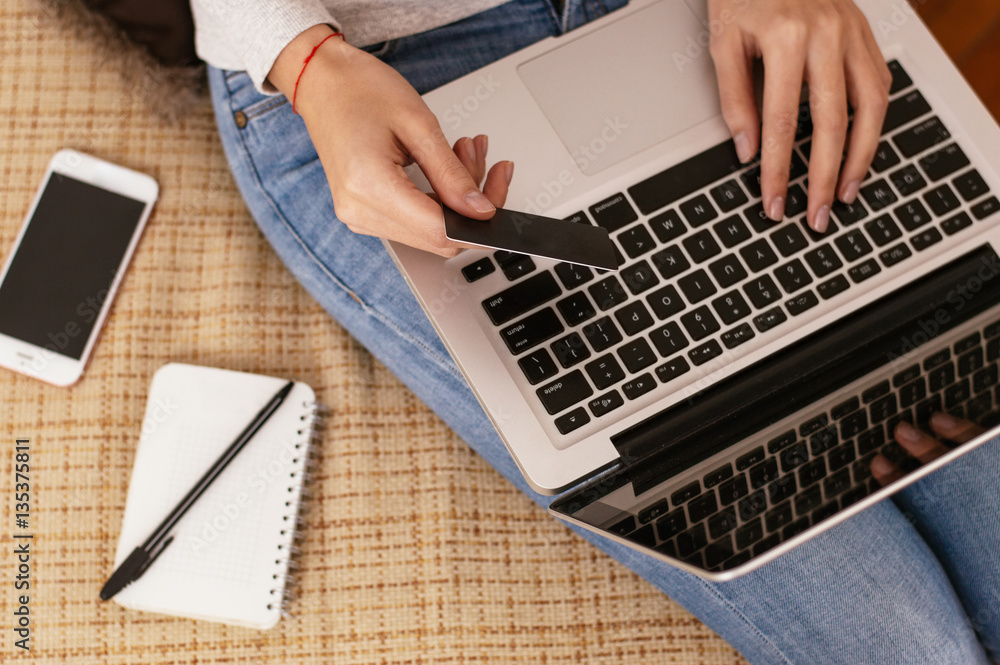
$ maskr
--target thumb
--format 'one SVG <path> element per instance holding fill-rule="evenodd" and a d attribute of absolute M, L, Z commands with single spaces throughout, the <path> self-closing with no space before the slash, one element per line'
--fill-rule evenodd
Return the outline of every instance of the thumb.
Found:
<path fill-rule="evenodd" d="M 466 216 L 483 220 L 491 218 L 495 213 L 496 208 L 477 186 L 471 174 L 459 159 L 438 126 L 435 132 L 424 135 L 412 146 L 407 146 L 409 154 L 419 166 L 442 203 L 457 212 Z"/>

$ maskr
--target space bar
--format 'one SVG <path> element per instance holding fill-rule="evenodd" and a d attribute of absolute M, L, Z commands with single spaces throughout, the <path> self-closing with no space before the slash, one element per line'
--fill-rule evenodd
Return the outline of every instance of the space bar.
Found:
<path fill-rule="evenodd" d="M 642 213 L 647 215 L 692 193 L 743 168 L 738 157 L 732 139 L 722 143 L 659 173 L 629 188 L 628 191 Z"/>

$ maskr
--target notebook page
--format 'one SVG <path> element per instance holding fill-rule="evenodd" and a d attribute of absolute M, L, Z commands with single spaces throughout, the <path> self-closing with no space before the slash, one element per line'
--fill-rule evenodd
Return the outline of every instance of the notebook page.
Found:
<path fill-rule="evenodd" d="M 284 402 L 171 531 L 174 539 L 142 577 L 114 596 L 119 603 L 130 608 L 263 628 L 272 627 L 280 617 L 284 583 L 305 465 L 314 393 L 308 385 L 297 383 Z M 285 379 L 172 363 L 160 369 L 152 381 L 125 510 L 115 565 L 119 565 L 148 536 L 269 400 L 286 383 Z"/>

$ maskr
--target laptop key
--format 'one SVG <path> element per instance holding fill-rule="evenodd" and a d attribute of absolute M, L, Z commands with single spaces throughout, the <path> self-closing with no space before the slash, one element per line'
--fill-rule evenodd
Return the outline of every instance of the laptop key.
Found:
<path fill-rule="evenodd" d="M 588 287 L 589 293 L 599 308 L 604 311 L 624 302 L 629 298 L 617 277 L 612 275 Z"/>
<path fill-rule="evenodd" d="M 540 348 L 525 356 L 517 361 L 529 383 L 533 385 L 557 374 L 558 370 L 548 351 L 544 348 Z"/>
<path fill-rule="evenodd" d="M 769 484 L 767 487 L 770 500 L 773 506 L 793 496 L 797 491 L 797 485 L 794 473 L 788 473 Z"/>
<path fill-rule="evenodd" d="M 562 434 L 568 434 L 583 426 L 590 422 L 590 417 L 582 406 L 575 409 L 555 419 L 555 424 L 558 430 Z"/>
<path fill-rule="evenodd" d="M 737 506 L 740 518 L 743 521 L 749 520 L 765 511 L 768 505 L 765 491 L 761 489 L 740 500 Z"/>
<path fill-rule="evenodd" d="M 881 247 L 886 245 L 902 236 L 902 233 L 899 228 L 888 215 L 883 215 L 875 219 L 865 223 L 864 227 L 874 242 Z"/>
<path fill-rule="evenodd" d="M 806 261 L 817 277 L 823 277 L 832 272 L 842 267 L 843 263 L 834 251 L 831 245 L 825 244 L 806 253 L 804 257 Z"/>
<path fill-rule="evenodd" d="M 789 448 L 782 452 L 780 456 L 782 473 L 788 473 L 795 468 L 805 463 L 809 458 L 808 450 L 804 441 L 802 441 Z"/>
<path fill-rule="evenodd" d="M 744 323 L 721 334 L 720 338 L 727 349 L 732 349 L 754 338 L 755 334 L 749 324 Z"/>
<path fill-rule="evenodd" d="M 951 410 L 967 401 L 972 395 L 970 383 L 967 378 L 963 378 L 962 380 L 951 385 L 944 391 L 944 404 L 945 408 Z"/>
<path fill-rule="evenodd" d="M 684 234 L 687 229 L 677 212 L 672 209 L 651 218 L 648 223 L 653 232 L 661 243 L 666 243 Z"/>
<path fill-rule="evenodd" d="M 928 228 L 913 236 L 910 241 L 914 248 L 918 251 L 922 251 L 940 241 L 943 237 L 939 231 L 935 228 Z"/>
<path fill-rule="evenodd" d="M 661 540 L 667 540 L 674 537 L 687 528 L 687 523 L 684 508 L 678 508 L 660 517 L 656 522 L 656 530 L 658 535 Z"/>
<path fill-rule="evenodd" d="M 751 309 L 739 292 L 734 290 L 727 293 L 720 297 L 713 300 L 711 304 L 725 325 L 730 325 L 742 319 L 751 313 Z"/>
<path fill-rule="evenodd" d="M 638 519 L 641 524 L 645 524 L 667 513 L 669 506 L 669 504 L 666 498 L 664 498 L 645 508 L 639 511 L 638 515 Z"/>
<path fill-rule="evenodd" d="M 769 531 L 776 531 L 792 521 L 793 517 L 792 507 L 790 500 L 772 509 L 766 513 L 764 517 L 766 526 Z"/>
<path fill-rule="evenodd" d="M 945 348 L 926 357 L 923 363 L 923 367 L 924 371 L 929 371 L 943 364 L 951 359 L 951 349 Z M 935 392 L 941 388 L 939 387 L 934 389 L 933 384 L 931 390 Z"/>
<path fill-rule="evenodd" d="M 782 294 L 773 280 L 770 276 L 765 274 L 755 279 L 750 281 L 743 286 L 744 291 L 757 309 L 761 309 L 780 300 Z"/>
<path fill-rule="evenodd" d="M 965 201 L 970 202 L 987 193 L 989 188 L 985 181 L 977 170 L 973 169 L 959 176 L 952 181 L 954 185 Z"/>
<path fill-rule="evenodd" d="M 718 244 L 707 229 L 705 229 L 687 237 L 682 242 L 685 249 L 691 257 L 696 263 L 700 263 L 718 254 L 721 250 Z"/>
<path fill-rule="evenodd" d="M 580 370 L 575 370 L 537 389 L 536 393 L 549 414 L 554 415 L 579 402 L 591 396 L 593 391 Z"/>
<path fill-rule="evenodd" d="M 977 348 L 957 358 L 957 363 L 958 373 L 960 377 L 966 376 L 983 367 L 984 363 L 984 357 L 982 348 Z"/>
<path fill-rule="evenodd" d="M 646 296 L 647 301 L 659 319 L 664 320 L 683 310 L 685 305 L 675 287 L 671 285 L 667 285 Z"/>
<path fill-rule="evenodd" d="M 761 519 L 757 518 L 750 522 L 748 522 L 737 529 L 735 533 L 735 542 L 737 549 L 745 549 L 764 537 L 764 531 Z"/>
<path fill-rule="evenodd" d="M 676 506 L 684 503 L 696 496 L 700 495 L 701 489 L 700 481 L 697 480 L 676 491 L 670 496 L 672 504 Z"/>
<path fill-rule="evenodd" d="M 772 481 L 778 479 L 778 468 L 777 461 L 773 458 L 769 458 L 750 468 L 749 472 L 750 486 L 755 490 L 765 486 Z"/>
<path fill-rule="evenodd" d="M 947 235 L 953 235 L 972 225 L 972 221 L 966 212 L 962 212 L 942 222 L 941 223 L 941 228 Z"/>
<path fill-rule="evenodd" d="M 873 402 L 870 407 L 870 419 L 872 423 L 878 423 L 894 415 L 898 409 L 896 394 L 890 394 Z"/>
<path fill-rule="evenodd" d="M 615 345 L 622 340 L 622 336 L 620 332 L 609 317 L 604 317 L 584 327 L 582 331 L 589 342 L 595 351 L 600 352 Z"/>
<path fill-rule="evenodd" d="M 718 331 L 721 328 L 718 322 L 706 306 L 702 306 L 681 316 L 681 321 L 691 337 L 694 341 L 698 341 Z"/>
<path fill-rule="evenodd" d="M 653 264 L 660 273 L 663 278 L 670 279 L 682 273 L 690 268 L 690 264 L 678 246 L 672 246 L 658 252 L 650 257 Z"/>
<path fill-rule="evenodd" d="M 887 65 L 892 76 L 892 83 L 890 89 L 890 94 L 894 94 L 912 85 L 912 81 L 908 75 L 897 60 L 891 60 Z"/>
<path fill-rule="evenodd" d="M 676 322 L 672 321 L 650 333 L 650 338 L 662 357 L 668 357 L 681 350 L 687 347 L 690 343 L 681 330 L 679 325 Z"/>
<path fill-rule="evenodd" d="M 930 106 L 919 91 L 914 90 L 891 101 L 888 106 L 883 124 L 882 135 L 886 134 L 911 121 L 931 111 Z"/>
<path fill-rule="evenodd" d="M 704 548 L 707 544 L 707 539 L 704 524 L 696 524 L 695 526 L 679 534 L 675 540 L 678 554 L 681 558 L 686 558 Z"/>
<path fill-rule="evenodd" d="M 810 435 L 810 449 L 813 456 L 819 456 L 834 447 L 839 441 L 837 434 L 837 430 L 835 425 L 829 425 Z"/>
<path fill-rule="evenodd" d="M 858 397 L 853 397 L 838 404 L 831 408 L 831 417 L 836 421 L 855 411 L 860 407 L 860 403 Z"/>
<path fill-rule="evenodd" d="M 788 187 L 786 191 L 785 210 L 784 214 L 786 218 L 793 218 L 805 212 L 807 208 L 806 194 L 800 186 L 796 184 Z"/>
<path fill-rule="evenodd" d="M 885 180 L 879 179 L 861 188 L 861 194 L 867 202 L 873 211 L 877 211 L 897 201 L 897 197 Z"/>
<path fill-rule="evenodd" d="M 654 321 L 646 308 L 641 301 L 634 301 L 614 311 L 614 315 L 625 334 L 629 336 L 633 336 L 653 325 Z"/>
<path fill-rule="evenodd" d="M 584 368 L 596 387 L 601 390 L 621 381 L 627 376 L 617 361 L 612 354 L 607 354 L 587 364 Z"/>
<path fill-rule="evenodd" d="M 705 488 L 713 487 L 730 478 L 733 476 L 733 469 L 731 464 L 728 463 L 708 473 L 703 476 L 703 483 Z"/>
<path fill-rule="evenodd" d="M 494 257 L 506 277 L 510 281 L 514 281 L 523 276 L 532 272 L 536 269 L 536 265 L 530 256 L 502 250 L 494 252 Z"/>
<path fill-rule="evenodd" d="M 865 390 L 862 394 L 862 400 L 866 405 L 879 398 L 886 395 L 891 391 L 891 387 L 889 381 L 885 380 L 874 386 Z"/>
<path fill-rule="evenodd" d="M 708 521 L 708 529 L 710 537 L 714 539 L 720 538 L 731 531 L 736 527 L 737 523 L 736 511 L 734 507 L 730 507 L 710 517 Z"/>
<path fill-rule="evenodd" d="M 824 458 L 818 458 L 804 464 L 798 471 L 798 476 L 800 488 L 804 488 L 821 479 L 827 474 L 826 462 Z"/>
<path fill-rule="evenodd" d="M 818 484 L 802 491 L 794 498 L 794 502 L 796 513 L 800 516 L 808 515 L 813 509 L 819 507 L 822 503 L 822 493 L 821 486 Z"/>
<path fill-rule="evenodd" d="M 819 304 L 819 300 L 811 290 L 799 294 L 786 302 L 785 305 L 791 315 L 794 316 L 801 314 Z"/>
<path fill-rule="evenodd" d="M 624 401 L 617 389 L 593 399 L 587 404 L 595 417 L 600 417 L 623 405 Z"/>
<path fill-rule="evenodd" d="M 596 311 L 585 293 L 581 292 L 574 292 L 574 293 L 556 303 L 558 310 L 562 314 L 568 325 L 575 326 L 591 318 L 596 315 Z"/>
<path fill-rule="evenodd" d="M 569 368 L 585 360 L 592 354 L 581 336 L 574 332 L 554 342 L 551 346 L 553 353 L 563 368 Z"/>
<path fill-rule="evenodd" d="M 720 502 L 724 505 L 728 505 L 733 503 L 749 493 L 747 482 L 745 475 L 741 474 L 730 480 L 721 484 L 718 489 Z"/>
<path fill-rule="evenodd" d="M 770 246 L 766 239 L 762 238 L 740 249 L 740 255 L 753 272 L 759 272 L 763 270 L 777 262 L 778 258 Z"/>
<path fill-rule="evenodd" d="M 880 272 L 882 270 L 874 259 L 870 259 L 849 269 L 848 274 L 855 283 L 860 283 Z"/>
<path fill-rule="evenodd" d="M 796 434 L 794 430 L 791 430 L 771 439 L 767 444 L 767 451 L 771 454 L 775 454 L 784 449 L 787 448 L 796 442 L 797 438 Z"/>
<path fill-rule="evenodd" d="M 631 515 L 627 515 L 626 517 L 608 528 L 609 531 L 617 535 L 624 536 L 635 530 L 636 526 L 635 516 Z"/>
<path fill-rule="evenodd" d="M 506 322 L 558 296 L 562 291 L 551 274 L 547 272 L 542 272 L 524 281 L 518 283 L 481 302 L 487 314 L 493 323 L 498 325 Z"/>
<path fill-rule="evenodd" d="M 1000 201 L 994 196 L 975 205 L 970 209 L 977 220 L 982 220 L 999 212 L 1000 212 Z"/>
<path fill-rule="evenodd" d="M 923 205 L 919 200 L 915 199 L 898 206 L 892 211 L 896 218 L 907 230 L 912 231 L 930 222 L 932 218 Z"/>
<path fill-rule="evenodd" d="M 751 234 L 744 221 L 739 217 L 734 215 L 718 222 L 712 227 L 719 238 L 728 249 L 736 246 L 749 239 Z"/>
<path fill-rule="evenodd" d="M 834 242 L 847 261 L 852 262 L 871 252 L 873 248 L 860 230 L 856 229 L 835 238 Z"/>
<path fill-rule="evenodd" d="M 846 227 L 863 219 L 868 215 L 868 211 L 859 198 L 854 203 L 850 204 L 845 203 L 838 200 L 833 203 L 831 210 L 838 221 Z"/>
<path fill-rule="evenodd" d="M 646 373 L 621 385 L 622 391 L 629 400 L 634 400 L 656 388 L 656 381 L 650 373 Z"/>
<path fill-rule="evenodd" d="M 953 143 L 919 160 L 919 164 L 924 173 L 930 177 L 932 181 L 938 181 L 950 175 L 956 171 L 970 164 L 969 159 L 957 145 Z"/>
<path fill-rule="evenodd" d="M 762 333 L 775 327 L 786 321 L 787 317 L 780 307 L 775 307 L 755 317 L 753 322 L 758 331 Z"/>
<path fill-rule="evenodd" d="M 868 428 L 868 424 L 867 411 L 861 409 L 843 418 L 840 422 L 840 437 L 845 440 L 852 438 Z"/>
<path fill-rule="evenodd" d="M 873 427 L 873 428 L 859 435 L 857 441 L 858 453 L 864 456 L 882 447 L 886 443 L 885 430 L 881 427 Z"/>
<path fill-rule="evenodd" d="M 937 144 L 945 141 L 951 137 L 950 133 L 937 117 L 932 117 L 910 128 L 899 133 L 892 137 L 897 147 L 904 156 L 909 158 L 924 151 Z"/>
<path fill-rule="evenodd" d="M 891 173 L 889 179 L 896 188 L 902 195 L 907 196 L 912 194 L 926 187 L 927 183 L 923 177 L 914 165 L 909 164 Z"/>
<path fill-rule="evenodd" d="M 729 180 L 714 187 L 709 191 L 716 203 L 723 212 L 728 212 L 748 202 L 748 198 L 736 180 Z"/>
<path fill-rule="evenodd" d="M 625 344 L 617 349 L 617 353 L 631 374 L 637 372 L 654 363 L 657 357 L 655 353 L 644 338 L 640 337 Z"/>
<path fill-rule="evenodd" d="M 925 193 L 923 198 L 936 216 L 943 216 L 960 206 L 960 202 L 950 187 L 945 183 Z"/>
<path fill-rule="evenodd" d="M 704 194 L 701 194 L 691 199 L 680 204 L 679 208 L 685 219 L 690 223 L 692 227 L 698 227 L 717 217 L 718 213 Z"/>
<path fill-rule="evenodd" d="M 820 414 L 801 423 L 799 427 L 799 432 L 802 437 L 805 437 L 817 432 L 824 427 L 828 425 L 829 421 L 826 414 Z"/>
<path fill-rule="evenodd" d="M 713 339 L 689 351 L 688 355 L 694 365 L 699 366 L 717 357 L 722 354 L 722 347 Z"/>
<path fill-rule="evenodd" d="M 609 233 L 620 229 L 637 220 L 638 216 L 625 197 L 623 193 L 618 193 L 594 205 L 589 208 L 592 217 L 598 225 L 607 229 Z"/>
<path fill-rule="evenodd" d="M 693 523 L 697 523 L 718 511 L 718 507 L 715 492 L 710 490 L 692 499 L 688 503 L 689 520 Z"/>
<path fill-rule="evenodd" d="M 770 234 L 770 239 L 781 254 L 786 257 L 790 256 L 809 245 L 798 224 L 785 224 L 777 230 Z"/>
<path fill-rule="evenodd" d="M 588 267 L 576 264 L 564 263 L 559 263 L 553 268 L 566 289 L 569 290 L 588 282 L 593 279 L 594 275 L 593 271 Z"/>
<path fill-rule="evenodd" d="M 799 259 L 793 259 L 793 260 L 775 269 L 774 273 L 780 284 L 789 295 L 793 293 L 813 282 L 812 278 Z"/>
<path fill-rule="evenodd" d="M 878 144 L 871 166 L 877 172 L 882 172 L 900 163 L 900 158 L 890 145 L 888 141 L 884 140 Z"/>
<path fill-rule="evenodd" d="M 880 253 L 879 258 L 886 267 L 890 267 L 912 256 L 912 252 L 906 244 L 900 243 Z"/>
<path fill-rule="evenodd" d="M 978 331 L 955 342 L 952 347 L 956 354 L 962 354 L 975 348 L 981 346 L 982 340 L 982 336 Z"/>
<path fill-rule="evenodd" d="M 846 466 L 855 460 L 856 456 L 855 448 L 853 440 L 839 446 L 832 450 L 828 457 L 830 471 L 836 471 Z"/>
<path fill-rule="evenodd" d="M 685 373 L 690 370 L 690 366 L 685 358 L 679 356 L 671 359 L 656 368 L 655 373 L 662 383 L 666 383 L 671 380 Z"/>
<path fill-rule="evenodd" d="M 737 458 L 735 463 L 737 471 L 743 471 L 764 460 L 765 456 L 764 448 L 759 446 L 748 453 L 747 453 Z"/>
<path fill-rule="evenodd" d="M 927 392 L 926 381 L 921 377 L 899 388 L 899 404 L 901 408 L 906 408 L 926 397 Z"/>
<path fill-rule="evenodd" d="M 679 279 L 678 282 L 683 293 L 689 302 L 693 304 L 713 295 L 717 292 L 717 288 L 704 270 L 698 270 Z"/>
<path fill-rule="evenodd" d="M 937 392 L 946 386 L 951 385 L 955 380 L 955 366 L 951 363 L 936 368 L 928 374 L 928 381 L 929 387 L 932 392 Z"/>
<path fill-rule="evenodd" d="M 636 225 L 622 231 L 617 237 L 617 239 L 622 248 L 630 258 L 635 258 L 651 250 L 656 246 L 654 241 L 648 230 L 642 225 Z"/>
<path fill-rule="evenodd" d="M 472 283 L 495 272 L 495 266 L 488 256 L 463 267 L 461 271 L 467 282 Z"/>
<path fill-rule="evenodd" d="M 516 355 L 562 332 L 565 329 L 552 308 L 546 308 L 527 317 L 501 330 L 500 334 L 511 353 Z"/>

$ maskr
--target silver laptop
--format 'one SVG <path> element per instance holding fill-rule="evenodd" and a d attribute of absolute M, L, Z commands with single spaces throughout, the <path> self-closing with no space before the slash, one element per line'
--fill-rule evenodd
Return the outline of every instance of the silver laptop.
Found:
<path fill-rule="evenodd" d="M 493 159 L 515 160 L 518 171 L 505 207 L 603 226 L 610 231 L 621 260 L 620 270 L 608 272 L 523 255 L 472 249 L 448 260 L 391 242 L 388 248 L 530 484 L 539 492 L 559 495 L 550 508 L 557 515 L 712 580 L 726 580 L 753 569 L 998 434 L 1000 331 L 1000 130 L 914 12 L 901 2 L 860 1 L 895 77 L 882 142 L 856 205 L 835 205 L 829 232 L 817 235 L 805 227 L 805 183 L 811 128 L 806 107 L 800 117 L 784 223 L 771 223 L 762 214 L 757 166 L 740 164 L 720 113 L 702 0 L 638 2 L 559 38 L 547 39 L 424 96 L 450 139 L 487 133 Z M 900 419 L 924 428 L 938 409 L 982 424 L 988 431 L 969 440 L 948 442 L 948 453 L 922 464 L 907 455 L 891 435 Z M 903 476 L 884 488 L 873 478 L 869 464 L 877 453 L 894 462 Z"/>

